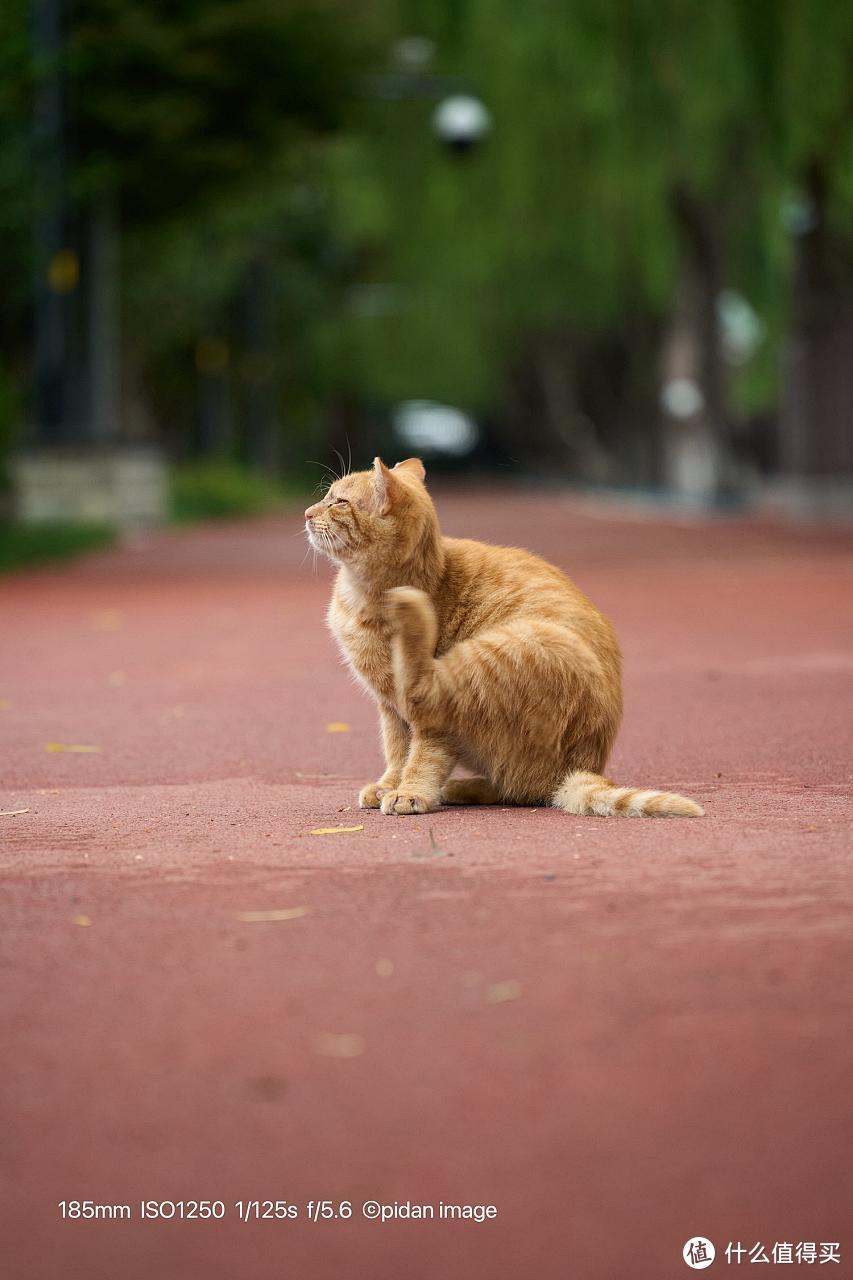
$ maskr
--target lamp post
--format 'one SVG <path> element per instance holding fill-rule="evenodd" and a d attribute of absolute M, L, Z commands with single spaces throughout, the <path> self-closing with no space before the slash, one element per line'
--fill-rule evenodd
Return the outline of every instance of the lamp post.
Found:
<path fill-rule="evenodd" d="M 424 37 L 409 37 L 397 42 L 393 52 L 394 70 L 368 77 L 363 83 L 365 96 L 387 100 L 431 99 L 437 103 L 432 113 L 431 124 L 433 133 L 440 143 L 457 156 L 468 156 L 480 146 L 492 130 L 493 124 L 491 113 L 465 82 L 455 78 L 437 75 L 428 70 L 436 50 L 432 41 Z M 473 450 L 477 443 L 478 435 L 476 424 L 458 409 L 422 400 L 410 400 L 399 405 L 395 415 L 395 426 L 398 437 L 411 447 L 425 449 L 434 448 L 451 456 L 463 456 Z"/>
<path fill-rule="evenodd" d="M 118 259 L 119 229 L 115 200 L 107 192 L 72 220 L 69 195 L 70 137 L 68 87 L 64 58 L 72 0 L 31 0 L 30 37 L 36 76 L 32 130 L 37 203 L 33 218 L 33 335 L 32 410 L 26 447 L 10 460 L 16 515 L 25 522 L 99 520 L 125 528 L 161 523 L 165 515 L 167 494 L 166 462 L 158 448 L 123 446 L 119 439 L 119 362 L 120 304 Z M 82 227 L 88 232 L 83 274 L 72 230 L 80 235 Z"/>
<path fill-rule="evenodd" d="M 33 220 L 34 250 L 34 282 L 33 419 L 32 434 L 36 445 L 65 445 L 73 441 L 76 391 L 72 362 L 72 314 L 79 277 L 79 262 L 75 251 L 68 245 L 66 89 L 62 60 L 65 32 L 64 0 L 33 0 L 31 15 L 31 35 L 34 58 L 40 71 L 36 84 L 33 119 L 34 158 L 37 177 L 37 204 Z"/>

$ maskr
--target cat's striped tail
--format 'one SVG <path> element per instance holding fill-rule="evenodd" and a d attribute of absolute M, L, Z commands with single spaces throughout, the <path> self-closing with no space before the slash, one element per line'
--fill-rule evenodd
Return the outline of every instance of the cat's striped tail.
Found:
<path fill-rule="evenodd" d="M 577 815 L 685 817 L 701 816 L 705 811 L 693 800 L 675 793 L 619 786 L 606 778 L 590 772 L 576 771 L 567 775 L 551 800 L 553 806 Z"/>

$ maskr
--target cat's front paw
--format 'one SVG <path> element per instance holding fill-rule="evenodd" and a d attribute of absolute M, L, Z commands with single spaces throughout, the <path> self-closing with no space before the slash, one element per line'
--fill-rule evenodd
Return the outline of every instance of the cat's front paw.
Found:
<path fill-rule="evenodd" d="M 397 816 L 423 814 L 439 807 L 439 800 L 431 801 L 427 798 L 420 795 L 391 790 L 383 795 L 380 806 L 383 814 Z"/>
<path fill-rule="evenodd" d="M 381 782 L 371 783 L 362 788 L 359 794 L 358 799 L 359 807 L 366 808 L 379 808 L 383 797 L 389 790 L 389 784 Z"/>

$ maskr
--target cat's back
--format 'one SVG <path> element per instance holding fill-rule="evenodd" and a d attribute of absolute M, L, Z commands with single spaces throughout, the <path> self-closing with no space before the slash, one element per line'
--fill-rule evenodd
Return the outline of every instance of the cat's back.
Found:
<path fill-rule="evenodd" d="M 473 540 L 444 537 L 443 541 L 445 556 L 445 570 L 439 597 L 435 602 L 443 634 L 451 643 L 489 627 L 517 618 L 529 617 L 559 622 L 572 627 L 587 638 L 616 647 L 615 637 L 608 621 L 563 571 L 533 553 L 520 548 L 497 546 Z"/>

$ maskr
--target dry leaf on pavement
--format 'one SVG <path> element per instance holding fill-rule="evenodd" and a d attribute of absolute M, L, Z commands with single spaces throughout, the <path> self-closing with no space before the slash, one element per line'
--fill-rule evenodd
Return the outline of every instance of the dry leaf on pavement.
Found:
<path fill-rule="evenodd" d="M 300 918 L 310 913 L 310 908 L 303 906 L 279 909 L 248 911 L 237 912 L 237 919 L 242 922 L 252 923 L 261 922 L 272 922 L 287 921 Z"/>
<path fill-rule="evenodd" d="M 327 835 L 360 831 L 364 830 L 363 823 L 355 826 L 321 827 L 311 830 L 310 835 Z"/>
<path fill-rule="evenodd" d="M 496 1004 L 517 999 L 523 994 L 521 984 L 515 980 L 507 980 L 490 985 L 486 993 L 486 1002 L 490 1004 Z"/>

